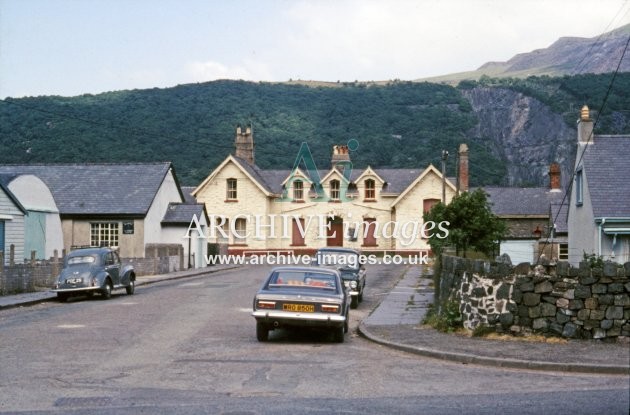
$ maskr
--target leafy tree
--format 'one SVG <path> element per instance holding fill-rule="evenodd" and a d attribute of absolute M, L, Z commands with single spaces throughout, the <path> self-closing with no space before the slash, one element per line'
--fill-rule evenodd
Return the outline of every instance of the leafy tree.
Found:
<path fill-rule="evenodd" d="M 456 197 L 447 205 L 440 203 L 434 205 L 432 209 L 423 216 L 425 221 L 432 221 L 436 223 L 447 221 L 448 236 L 444 238 L 433 237 L 429 239 L 429 243 L 434 253 L 440 255 L 446 246 L 455 246 L 457 256 L 462 252 L 466 257 L 466 251 L 471 249 L 488 255 L 492 254 L 497 242 L 503 238 L 507 229 L 504 221 L 492 213 L 485 193 L 481 188 L 471 192 L 465 192 Z"/>

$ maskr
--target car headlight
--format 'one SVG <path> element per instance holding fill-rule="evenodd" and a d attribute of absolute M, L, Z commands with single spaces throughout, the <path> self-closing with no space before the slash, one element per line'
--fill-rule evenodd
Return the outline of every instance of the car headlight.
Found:
<path fill-rule="evenodd" d="M 350 282 L 350 286 L 352 289 L 356 289 L 357 287 L 357 283 L 356 281 L 352 281 Z"/>

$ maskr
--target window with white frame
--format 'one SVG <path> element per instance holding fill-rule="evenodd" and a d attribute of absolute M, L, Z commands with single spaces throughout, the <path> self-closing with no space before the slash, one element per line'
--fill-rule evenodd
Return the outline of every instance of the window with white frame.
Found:
<path fill-rule="evenodd" d="M 229 178 L 228 180 L 227 178 L 227 190 L 226 199 L 229 200 L 237 200 L 237 179 L 233 178 Z"/>
<path fill-rule="evenodd" d="M 576 205 L 581 206 L 583 203 L 583 170 L 581 169 L 576 172 L 575 179 L 576 204 Z"/>
<path fill-rule="evenodd" d="M 247 222 L 245 218 L 237 218 L 234 224 L 235 228 L 234 239 L 234 244 L 241 245 L 245 245 L 247 242 L 246 236 L 247 230 Z"/>
<path fill-rule="evenodd" d="M 365 179 L 365 199 L 370 200 L 374 200 L 375 198 L 375 180 L 371 179 L 367 179 L 366 181 Z"/>
<path fill-rule="evenodd" d="M 91 223 L 91 236 L 90 245 L 97 247 L 107 246 L 112 247 L 117 247 L 119 243 L 119 222 L 100 222 L 98 223 Z"/>
<path fill-rule="evenodd" d="M 564 261 L 568 260 L 569 253 L 568 244 L 569 243 L 560 243 L 559 246 L 558 259 L 560 260 L 564 260 Z"/>
<path fill-rule="evenodd" d="M 304 182 L 301 180 L 297 180 L 293 181 L 293 200 L 296 201 L 303 201 L 304 199 L 304 185 L 303 187 Z"/>
<path fill-rule="evenodd" d="M 338 180 L 332 180 L 330 183 L 330 198 L 333 200 L 339 200 L 340 196 L 340 181 Z"/>

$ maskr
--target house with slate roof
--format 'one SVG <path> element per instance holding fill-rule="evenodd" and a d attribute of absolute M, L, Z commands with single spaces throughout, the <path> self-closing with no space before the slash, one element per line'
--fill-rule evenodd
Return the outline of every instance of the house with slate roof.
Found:
<path fill-rule="evenodd" d="M 554 163 L 549 167 L 550 187 L 525 188 L 513 187 L 484 187 L 483 190 L 487 193 L 492 213 L 506 221 L 507 229 L 506 239 L 500 242 L 499 254 L 508 254 L 513 264 L 524 262 L 536 263 L 541 250 L 545 247 L 545 253 L 552 258 L 563 259 L 560 251 L 561 243 L 563 249 L 562 253 L 566 254 L 566 236 L 558 235 L 555 240 L 549 240 L 546 247 L 547 236 L 551 236 L 553 207 L 563 201 L 564 193 L 561 189 L 560 172 L 559 165 Z"/>
<path fill-rule="evenodd" d="M 568 206 L 569 260 L 572 264 L 576 264 L 583 259 L 584 254 L 600 256 L 604 259 L 622 263 L 630 261 L 630 182 L 628 173 L 630 169 L 630 135 L 593 135 L 593 126 L 588 107 L 584 105 L 578 123 L 578 146 L 572 187 Z"/>
<path fill-rule="evenodd" d="M 184 200 L 172 164 L 168 162 L 156 163 L 108 164 L 52 164 L 0 165 L 0 175 L 31 175 L 39 179 L 50 191 L 58 212 L 63 238 L 62 247 L 67 251 L 78 246 L 112 246 L 118 248 L 121 256 L 127 258 L 145 258 L 147 246 L 164 244 L 181 246 L 184 251 L 185 267 L 189 256 L 185 229 L 179 234 L 168 227 L 189 211 L 179 207 L 170 210 L 171 204 L 182 204 Z M 27 181 L 12 189 L 13 193 L 28 194 L 33 193 Z M 47 241 L 55 235 L 46 234 Z M 196 255 L 203 255 L 204 250 Z"/>
<path fill-rule="evenodd" d="M 317 170 L 307 146 L 303 145 L 298 155 L 288 155 L 292 161 L 298 156 L 294 169 L 274 170 L 261 169 L 255 164 L 253 132 L 250 126 L 244 130 L 238 127 L 236 131 L 236 154 L 230 155 L 203 180 L 192 193 L 197 201 L 204 204 L 209 216 L 209 242 L 228 243 L 230 253 L 252 253 L 260 251 L 276 251 L 300 253 L 310 253 L 318 248 L 328 246 L 343 246 L 369 251 L 398 251 L 429 252 L 426 236 L 434 234 L 439 229 L 426 227 L 424 235 L 420 232 L 424 226 L 422 214 L 442 199 L 442 175 L 434 166 L 412 169 L 382 169 L 370 167 L 363 169 L 352 169 L 349 146 L 334 146 L 331 163 L 325 170 Z M 444 180 L 447 204 L 457 192 L 451 180 Z M 466 180 L 462 185 L 467 187 L 467 170 L 461 174 Z"/>
<path fill-rule="evenodd" d="M 5 262 L 10 262 L 10 248 L 13 244 L 14 252 L 14 260 L 19 263 L 31 259 L 40 260 L 52 258 L 56 251 L 59 256 L 63 250 L 63 241 L 61 223 L 57 207 L 51 192 L 44 182 L 34 175 L 26 174 L 0 174 L 0 186 L 13 202 L 13 208 L 8 203 L 0 203 L 0 232 L 0 251 L 4 252 Z M 22 213 L 15 211 L 16 207 Z"/>

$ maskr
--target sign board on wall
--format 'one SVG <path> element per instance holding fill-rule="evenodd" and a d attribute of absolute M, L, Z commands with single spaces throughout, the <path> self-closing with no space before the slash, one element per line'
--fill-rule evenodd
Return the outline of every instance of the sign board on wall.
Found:
<path fill-rule="evenodd" d="M 122 223 L 122 226 L 123 234 L 129 235 L 127 234 L 134 234 L 134 222 L 132 221 L 126 221 Z"/>

